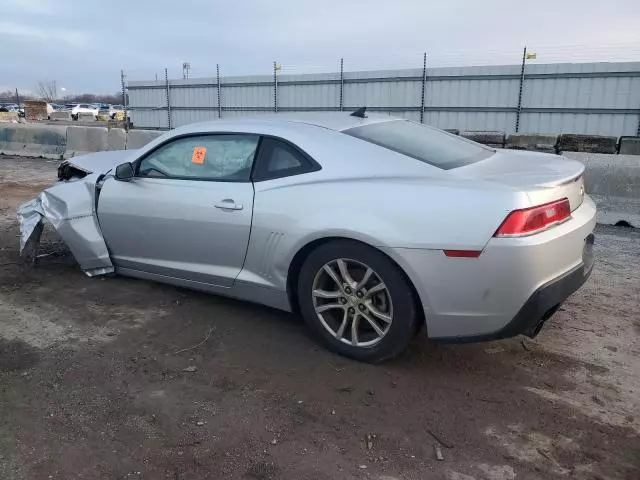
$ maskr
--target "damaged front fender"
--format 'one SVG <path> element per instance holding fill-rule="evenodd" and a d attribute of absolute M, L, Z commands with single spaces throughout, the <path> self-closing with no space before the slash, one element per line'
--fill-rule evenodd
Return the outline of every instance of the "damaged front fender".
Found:
<path fill-rule="evenodd" d="M 106 274 L 115 271 L 97 219 L 96 207 L 99 188 L 105 174 L 94 173 L 76 181 L 56 184 L 40 193 L 36 198 L 21 205 L 17 210 L 20 227 L 20 256 L 28 256 L 35 253 L 42 233 L 44 218 L 51 223 L 70 250 L 83 271 L 90 276 Z"/>

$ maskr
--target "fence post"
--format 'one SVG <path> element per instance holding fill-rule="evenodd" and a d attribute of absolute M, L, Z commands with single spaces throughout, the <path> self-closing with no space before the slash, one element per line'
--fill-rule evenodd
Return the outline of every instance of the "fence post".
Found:
<path fill-rule="evenodd" d="M 423 56 L 423 72 L 422 79 L 421 100 L 421 104 L 420 123 L 424 123 L 425 101 L 426 88 L 427 74 L 426 60 L 427 56 L 426 51 Z"/>
<path fill-rule="evenodd" d="M 121 70 L 121 84 L 122 102 L 124 113 L 124 120 L 125 124 L 124 127 L 125 131 L 128 131 L 129 121 L 128 122 L 127 109 L 127 103 L 125 85 L 125 75 L 123 70 Z"/>
<path fill-rule="evenodd" d="M 340 61 L 340 81 L 339 102 L 339 110 L 343 112 L 344 106 L 344 65 L 343 58 L 341 58 Z"/>
<path fill-rule="evenodd" d="M 221 92 L 220 75 L 220 71 L 219 64 L 216 65 L 217 77 L 217 100 L 218 114 L 218 118 L 221 118 Z"/>
<path fill-rule="evenodd" d="M 273 74 L 274 84 L 273 82 L 274 88 L 274 112 L 278 112 L 278 94 L 277 73 L 277 64 L 275 60 L 273 63 Z"/>
<path fill-rule="evenodd" d="M 166 67 L 165 69 L 165 76 L 166 96 L 167 118 L 168 125 L 168 129 L 171 130 L 172 126 L 172 119 L 170 101 L 170 87 L 168 77 L 168 71 Z"/>
<path fill-rule="evenodd" d="M 518 100 L 516 116 L 515 133 L 519 132 L 520 120 L 521 113 L 522 107 L 522 101 L 523 91 L 525 76 L 525 70 L 527 50 L 525 45 L 523 52 L 521 69 L 520 78 Z"/>

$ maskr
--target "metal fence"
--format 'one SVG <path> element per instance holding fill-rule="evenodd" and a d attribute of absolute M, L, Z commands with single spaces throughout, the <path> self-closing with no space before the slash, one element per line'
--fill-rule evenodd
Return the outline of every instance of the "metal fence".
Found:
<path fill-rule="evenodd" d="M 168 129 L 194 122 L 243 115 L 252 115 L 269 112 L 354 110 L 366 104 L 368 111 L 378 111 L 419 121 L 444 129 L 477 130 L 541 133 L 578 133 L 620 136 L 640 134 L 640 62 L 555 64 L 536 64 L 525 61 L 525 53 L 522 65 L 427 68 L 426 54 L 421 68 L 397 70 L 346 72 L 341 60 L 339 73 L 293 75 L 281 73 L 274 61 L 272 75 L 221 77 L 218 65 L 216 78 L 170 80 L 165 69 L 165 80 L 143 81 L 129 81 L 127 85 L 131 120 L 136 128 Z"/>

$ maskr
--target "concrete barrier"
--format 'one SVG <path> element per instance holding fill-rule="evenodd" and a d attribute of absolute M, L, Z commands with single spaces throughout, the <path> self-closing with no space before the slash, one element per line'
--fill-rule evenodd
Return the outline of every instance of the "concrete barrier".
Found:
<path fill-rule="evenodd" d="M 0 112 L 0 122 L 17 122 L 19 117 L 17 112 Z"/>
<path fill-rule="evenodd" d="M 460 136 L 471 140 L 480 143 L 493 147 L 502 148 L 504 147 L 505 139 L 505 132 L 489 131 L 460 131 Z"/>
<path fill-rule="evenodd" d="M 98 121 L 108 122 L 110 120 L 110 116 L 107 114 L 99 114 L 96 118 L 97 122 Z"/>
<path fill-rule="evenodd" d="M 640 155 L 640 137 L 622 136 L 624 137 L 620 137 L 618 150 L 620 154 L 635 155 Z"/>
<path fill-rule="evenodd" d="M 556 146 L 559 136 L 552 134 L 537 134 L 515 133 L 508 136 L 505 143 L 505 147 L 508 149 L 528 150 L 545 152 L 550 153 L 556 153 Z"/>
<path fill-rule="evenodd" d="M 0 153 L 7 155 L 17 155 L 31 157 L 39 157 L 51 159 L 61 159 L 65 152 L 67 141 L 67 126 L 61 126 L 42 125 L 22 124 L 7 124 L 5 125 L 0 125 Z"/>
<path fill-rule="evenodd" d="M 118 128 L 112 128 L 108 130 L 107 140 L 107 144 L 108 150 L 123 150 L 126 148 L 127 138 L 127 133 L 124 129 Z"/>
<path fill-rule="evenodd" d="M 106 127 L 95 127 L 69 126 L 67 132 L 67 142 L 66 149 L 63 157 L 68 158 L 89 153 L 108 150 L 108 140 L 107 142 L 108 130 Z"/>
<path fill-rule="evenodd" d="M 569 134 L 561 134 L 558 139 L 557 148 L 558 152 L 567 152 L 565 151 L 576 152 L 600 153 L 607 154 L 615 154 L 617 150 L 617 137 L 593 135 Z"/>
<path fill-rule="evenodd" d="M 619 155 L 573 152 L 565 152 L 563 156 L 580 161 L 585 164 L 586 168 L 584 176 L 586 192 L 595 200 L 598 208 L 597 221 L 601 223 L 614 225 L 620 222 L 625 222 L 635 227 L 640 227 L 640 156 L 632 155 Z"/>
<path fill-rule="evenodd" d="M 89 113 L 78 113 L 77 116 L 77 120 L 80 121 L 95 121 L 96 119 L 96 115 Z"/>
<path fill-rule="evenodd" d="M 55 111 L 50 114 L 49 115 L 49 119 L 52 120 L 60 120 L 69 121 L 72 119 L 71 112 L 69 111 Z"/>
<path fill-rule="evenodd" d="M 143 130 L 133 129 L 128 132 L 127 142 L 126 145 L 126 149 L 136 149 L 140 148 L 153 140 L 166 132 L 161 131 L 151 130 Z"/>

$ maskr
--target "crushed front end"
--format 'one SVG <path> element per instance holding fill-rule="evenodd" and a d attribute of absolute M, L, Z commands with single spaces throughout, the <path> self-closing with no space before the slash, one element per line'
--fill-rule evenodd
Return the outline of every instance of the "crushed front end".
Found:
<path fill-rule="evenodd" d="M 97 219 L 96 209 L 99 190 L 103 174 L 94 173 L 70 182 L 61 182 L 43 191 L 35 198 L 21 205 L 17 212 L 20 228 L 20 255 L 29 259 L 34 260 L 43 229 L 43 223 L 45 219 L 52 225 L 66 244 L 84 272 L 89 276 L 93 276 L 112 273 L 114 268 Z"/>

